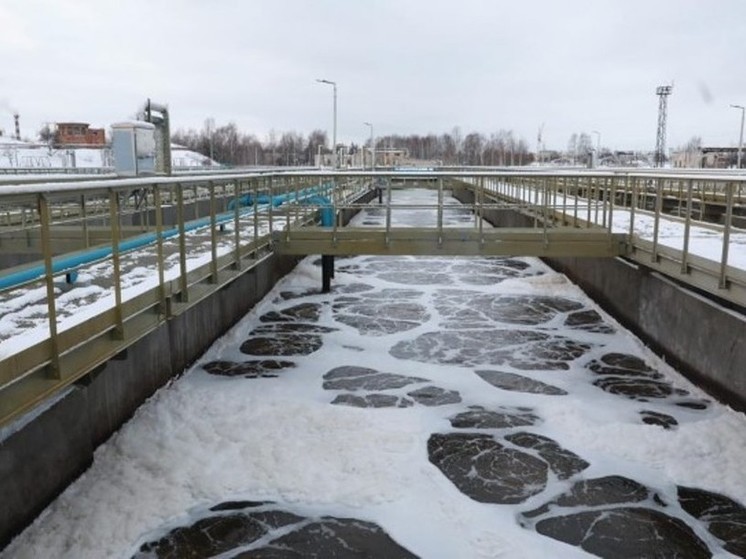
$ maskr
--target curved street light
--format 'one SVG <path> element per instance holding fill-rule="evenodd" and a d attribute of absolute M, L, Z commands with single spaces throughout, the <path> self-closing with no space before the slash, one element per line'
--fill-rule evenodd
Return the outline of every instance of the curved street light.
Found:
<path fill-rule="evenodd" d="M 370 127 L 370 138 L 371 160 L 371 170 L 375 170 L 375 147 L 374 140 L 373 127 L 372 123 L 364 122 L 363 124 Z"/>
<path fill-rule="evenodd" d="M 336 82 L 324 79 L 317 79 L 316 81 L 320 83 L 331 85 L 333 86 L 333 145 L 332 147 L 334 164 L 334 168 L 338 168 L 337 143 L 337 86 Z"/>
<path fill-rule="evenodd" d="M 739 169 L 741 168 L 742 152 L 743 141 L 744 123 L 744 114 L 746 113 L 746 109 L 744 106 L 732 104 L 730 106 L 741 110 L 741 121 L 740 128 L 739 145 L 737 155 L 737 168 Z"/>

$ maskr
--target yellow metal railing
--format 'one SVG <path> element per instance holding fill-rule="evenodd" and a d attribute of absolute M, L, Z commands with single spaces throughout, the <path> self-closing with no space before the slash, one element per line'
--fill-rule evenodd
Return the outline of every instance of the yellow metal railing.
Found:
<path fill-rule="evenodd" d="M 333 245 L 349 242 L 351 233 L 341 229 L 337 216 L 344 211 L 355 212 L 367 206 L 354 201 L 373 186 L 380 189 L 379 211 L 384 212 L 383 227 L 371 237 L 380 245 L 402 242 L 405 234 L 396 225 L 395 212 L 417 208 L 392 203 L 391 190 L 416 185 L 437 190 L 437 203 L 416 206 L 433 212 L 432 223 L 409 236 L 444 247 L 465 239 L 477 246 L 520 239 L 521 232 L 485 231 L 485 217 L 496 210 L 520 212 L 532 219 L 531 243 L 560 243 L 562 230 L 575 233 L 579 242 L 626 242 L 625 255 L 640 264 L 746 308 L 746 271 L 732 264 L 736 246 L 746 238 L 736 223 L 746 214 L 743 176 L 664 173 L 450 169 L 417 171 L 302 171 L 74 181 L 0 186 L 0 256 L 20 255 L 37 259 L 37 263 L 0 270 L 0 281 L 16 273 L 23 279 L 0 289 L 0 302 L 13 300 L 22 291 L 45 293 L 43 324 L 17 338 L 0 339 L 0 425 L 6 423 L 81 377 L 166 321 L 228 283 L 270 254 L 279 238 L 288 241 L 330 207 L 334 219 L 326 230 Z M 110 270 L 100 282 L 105 298 L 73 315 L 58 303 L 76 272 L 89 275 L 88 281 L 97 281 L 91 266 Z M 445 192 L 459 186 L 470 189 L 474 200 L 461 207 L 474 215 L 468 232 L 460 237 L 444 225 Z M 719 249 L 704 255 L 694 249 L 696 231 L 709 230 Z M 676 247 L 667 242 L 672 227 L 678 231 Z M 147 272 L 139 285 L 131 285 L 138 270 Z M 701 218 L 719 216 L 721 223 L 703 222 Z M 314 195 L 325 195 L 325 201 L 309 200 Z M 33 266 L 40 273 L 23 276 Z M 243 205 L 248 197 L 260 204 Z M 470 254 L 489 253 L 470 248 Z"/>

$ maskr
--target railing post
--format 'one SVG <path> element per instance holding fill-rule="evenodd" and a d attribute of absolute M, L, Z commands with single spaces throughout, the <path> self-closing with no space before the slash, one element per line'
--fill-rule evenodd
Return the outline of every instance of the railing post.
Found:
<path fill-rule="evenodd" d="M 210 283 L 219 283 L 218 271 L 217 248 L 217 235 L 218 235 L 216 219 L 217 215 L 216 207 L 215 186 L 214 181 L 208 181 L 209 198 L 210 222 L 211 261 L 210 266 L 211 272 Z"/>
<path fill-rule="evenodd" d="M 53 263 L 51 243 L 51 216 L 48 201 L 44 194 L 39 194 L 37 203 L 41 229 L 40 230 L 42 250 L 45 267 L 45 278 L 49 329 L 50 333 L 51 354 L 50 371 L 50 376 L 55 379 L 61 379 L 60 358 L 60 353 L 57 324 L 56 299 L 54 285 Z"/>
<path fill-rule="evenodd" d="M 484 184 L 482 184 L 482 187 L 479 192 L 478 205 L 477 209 L 478 221 L 478 229 L 480 241 L 480 246 L 483 246 L 485 242 L 484 237 L 483 231 L 484 215 L 484 208 L 483 210 L 485 192 L 484 191 Z M 481 180 L 484 181 L 484 179 Z M 496 187 L 497 190 L 497 184 Z"/>
<path fill-rule="evenodd" d="M 573 183 L 573 196 L 574 200 L 573 209 L 573 227 L 578 228 L 578 219 L 579 199 L 580 187 L 579 189 L 580 180 L 579 176 L 575 176 Z"/>
<path fill-rule="evenodd" d="M 562 225 L 564 226 L 568 224 L 567 214 L 568 190 L 567 186 L 569 182 L 569 178 L 564 178 L 562 184 Z"/>
<path fill-rule="evenodd" d="M 275 193 L 274 192 L 274 178 L 271 176 L 265 178 L 264 182 L 266 187 L 268 183 L 269 198 L 268 211 L 268 221 L 270 245 L 271 247 L 273 243 L 273 210 Z"/>
<path fill-rule="evenodd" d="M 438 241 L 438 246 L 441 247 L 442 246 L 443 224 L 443 185 L 442 178 L 438 178 L 437 183 L 438 187 L 437 210 L 437 219 Z M 475 196 L 479 193 L 475 192 Z"/>
<path fill-rule="evenodd" d="M 387 176 L 386 181 L 387 187 L 386 212 L 386 219 L 385 242 L 387 247 L 390 243 L 391 217 L 391 178 Z"/>
<path fill-rule="evenodd" d="M 663 188 L 661 179 L 657 178 L 655 179 L 656 187 L 656 202 L 654 216 L 653 246 L 651 257 L 651 261 L 654 263 L 658 261 L 658 243 L 660 219 L 662 206 Z"/>
<path fill-rule="evenodd" d="M 544 247 L 546 248 L 548 245 L 547 224 L 548 220 L 548 205 L 549 201 L 548 190 L 548 180 L 546 176 L 544 176 L 542 181 L 543 193 L 542 208 L 543 216 L 542 221 L 542 225 L 544 241 Z"/>
<path fill-rule="evenodd" d="M 331 198 L 332 206 L 333 223 L 332 240 L 333 245 L 337 246 L 337 235 L 339 223 L 341 219 L 341 215 L 338 215 L 339 189 L 336 177 L 333 177 L 331 182 L 332 186 L 332 194 Z M 333 256 L 332 258 L 331 270 L 332 278 L 334 273 L 333 260 Z"/>
<path fill-rule="evenodd" d="M 297 214 L 299 203 L 297 190 L 294 193 L 294 205 L 291 203 L 293 199 L 290 195 L 293 185 L 287 177 L 282 177 L 282 181 L 284 185 L 284 195 L 287 201 L 285 205 L 285 214 L 286 218 L 285 235 L 286 241 L 290 241 L 291 216 L 291 212 L 294 210 Z"/>
<path fill-rule="evenodd" d="M 614 209 L 616 194 L 616 176 L 612 176 L 610 179 L 611 187 L 609 195 L 608 227 L 608 231 L 613 234 L 613 223 Z M 626 178 L 625 176 L 625 192 L 626 190 Z"/>
<path fill-rule="evenodd" d="M 639 181 L 638 177 L 632 177 L 632 191 L 630 195 L 630 209 L 629 230 L 629 234 L 630 242 L 632 242 L 634 234 L 634 225 L 636 208 L 638 203 L 638 195 Z"/>
<path fill-rule="evenodd" d="M 184 195 L 184 187 L 180 182 L 177 186 L 177 218 L 179 233 L 179 257 L 180 275 L 179 279 L 180 287 L 180 293 L 179 300 L 182 302 L 188 302 L 188 284 L 186 258 L 185 220 Z"/>
<path fill-rule="evenodd" d="M 250 186 L 253 184 L 253 233 L 254 231 L 253 240 L 253 246 L 254 248 L 253 257 L 258 260 L 258 246 L 259 232 L 258 207 L 259 185 L 259 180 L 258 178 L 251 181 Z"/>
<path fill-rule="evenodd" d="M 599 222 L 599 208 L 602 194 L 600 186 L 600 178 L 593 178 L 594 188 L 594 219 L 593 224 L 598 226 Z"/>
<path fill-rule="evenodd" d="M 237 178 L 233 188 L 234 217 L 233 215 L 234 227 L 234 261 L 233 268 L 236 270 L 241 270 L 241 258 L 240 235 L 240 206 L 241 184 L 241 180 Z"/>
<path fill-rule="evenodd" d="M 193 188 L 193 193 L 194 215 L 194 220 L 199 219 L 199 188 L 198 184 L 195 184 Z"/>
<path fill-rule="evenodd" d="M 119 209 L 119 193 L 113 189 L 109 189 L 109 198 L 112 244 L 112 256 L 114 283 L 115 306 L 114 310 L 115 320 L 115 326 L 111 336 L 115 339 L 120 340 L 124 338 L 123 318 L 121 284 L 121 272 L 119 246 L 120 242 Z"/>
<path fill-rule="evenodd" d="M 693 180 L 689 179 L 688 181 L 685 216 L 684 238 L 683 241 L 682 253 L 681 272 L 683 274 L 688 274 L 689 272 L 688 258 L 689 254 L 689 246 L 691 223 L 692 204 L 693 196 Z"/>
<path fill-rule="evenodd" d="M 84 248 L 88 248 L 90 246 L 90 242 L 88 226 L 87 219 L 87 214 L 86 197 L 84 193 L 80 197 L 81 213 L 81 217 L 83 232 L 83 242 Z"/>
<path fill-rule="evenodd" d="M 729 254 L 730 234 L 733 210 L 734 184 L 732 181 L 725 184 L 726 190 L 726 210 L 724 227 L 723 232 L 723 238 L 722 253 L 720 265 L 719 289 L 728 289 L 727 271 L 728 259 Z"/>
<path fill-rule="evenodd" d="M 163 239 L 163 228 L 162 205 L 160 186 L 154 184 L 154 201 L 156 229 L 156 241 L 159 289 L 159 298 L 160 302 L 159 306 L 158 313 L 161 318 L 168 316 L 170 314 L 167 305 L 165 283 L 164 262 Z"/>

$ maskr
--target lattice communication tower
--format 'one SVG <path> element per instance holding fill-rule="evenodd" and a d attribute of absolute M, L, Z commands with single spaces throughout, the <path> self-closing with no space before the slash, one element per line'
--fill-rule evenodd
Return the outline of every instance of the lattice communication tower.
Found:
<path fill-rule="evenodd" d="M 658 124 L 655 157 L 655 166 L 662 167 L 666 160 L 665 148 L 666 140 L 667 103 L 668 96 L 672 93 L 672 85 L 660 86 L 656 88 L 656 93 L 659 97 Z"/>

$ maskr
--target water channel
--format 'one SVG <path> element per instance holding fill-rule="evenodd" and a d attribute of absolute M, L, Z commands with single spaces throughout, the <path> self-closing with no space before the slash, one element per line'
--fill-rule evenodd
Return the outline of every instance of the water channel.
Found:
<path fill-rule="evenodd" d="M 522 258 L 361 257 L 337 258 L 332 294 L 321 294 L 319 258 L 307 258 L 184 375 L 157 393 L 97 454 L 94 465 L 3 553 L 1 557 L 209 557 L 229 558 L 383 557 L 389 558 L 674 557 L 746 557 L 746 443 L 746 418 L 712 400 L 670 368 L 571 283 L 538 260 Z M 416 188 L 394 192 L 395 203 L 433 203 L 438 193 Z M 435 225 L 435 210 L 409 210 L 395 225 Z M 446 226 L 469 226 L 474 218 L 453 200 L 445 214 Z M 381 225 L 386 216 L 374 207 L 355 218 L 356 225 Z"/>

